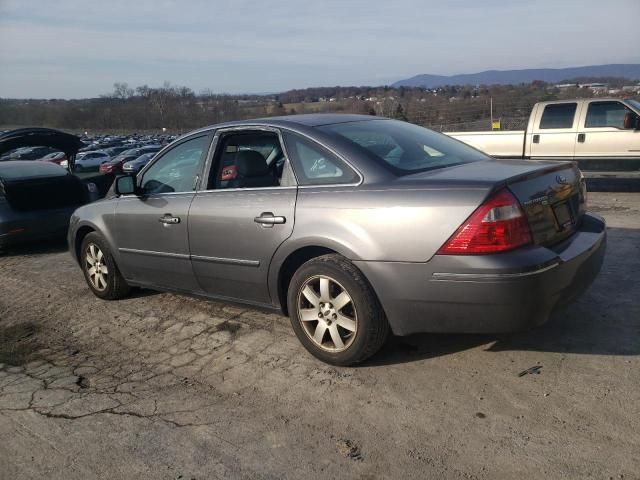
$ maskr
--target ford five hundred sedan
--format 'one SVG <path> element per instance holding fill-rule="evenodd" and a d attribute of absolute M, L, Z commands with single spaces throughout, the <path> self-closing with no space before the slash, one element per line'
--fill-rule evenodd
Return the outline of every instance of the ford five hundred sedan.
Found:
<path fill-rule="evenodd" d="M 187 134 L 162 150 L 135 176 L 118 177 L 113 197 L 78 208 L 70 221 L 69 246 L 94 294 L 103 299 L 123 298 L 133 286 L 178 292 L 280 310 L 290 317 L 292 328 L 303 345 L 316 357 L 331 364 L 348 365 L 360 362 L 379 350 L 389 333 L 404 335 L 420 332 L 505 332 L 536 326 L 546 321 L 552 312 L 585 291 L 599 271 L 605 251 L 605 225 L 603 219 L 586 212 L 585 181 L 574 163 L 495 160 L 456 140 L 415 125 L 371 116 L 322 114 L 271 118 L 215 125 Z"/>

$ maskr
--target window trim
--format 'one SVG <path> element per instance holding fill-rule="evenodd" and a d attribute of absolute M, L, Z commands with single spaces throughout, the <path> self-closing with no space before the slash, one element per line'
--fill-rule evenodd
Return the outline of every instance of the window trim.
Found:
<path fill-rule="evenodd" d="M 143 194 L 143 196 L 154 197 L 168 195 L 174 195 L 195 194 L 199 189 L 203 176 L 203 169 L 206 165 L 207 160 L 210 152 L 212 142 L 211 137 L 212 130 L 199 130 L 199 131 L 173 142 L 155 153 L 156 157 L 150 162 L 145 165 L 136 175 L 136 185 L 141 189 L 144 176 L 148 170 L 167 154 L 176 148 L 187 142 L 198 138 L 207 137 L 209 146 L 207 150 L 206 148 L 206 155 L 197 175 L 198 178 L 194 189 L 187 192 L 160 192 Z M 205 153 L 204 149 L 202 154 L 203 156 Z M 146 152 L 150 153 L 154 152 Z"/>
<path fill-rule="evenodd" d="M 610 125 L 602 126 L 587 126 L 587 122 L 591 105 L 595 104 L 612 103 L 616 103 L 620 105 L 628 112 L 632 113 L 637 116 L 640 116 L 628 106 L 622 102 L 618 100 L 595 100 L 587 103 L 587 108 L 584 117 L 584 129 L 601 129 L 612 128 L 621 131 L 633 131 L 633 129 L 627 129 L 615 126 Z"/>
<path fill-rule="evenodd" d="M 544 105 L 540 114 L 540 118 L 537 126 L 537 130 L 544 131 L 548 131 L 573 130 L 576 128 L 576 124 L 579 120 L 578 119 L 580 113 L 579 108 L 579 102 L 573 101 L 566 102 L 555 102 Z M 548 107 L 556 107 L 561 105 L 575 105 L 575 109 L 571 125 L 567 127 L 542 127 L 545 112 Z"/>

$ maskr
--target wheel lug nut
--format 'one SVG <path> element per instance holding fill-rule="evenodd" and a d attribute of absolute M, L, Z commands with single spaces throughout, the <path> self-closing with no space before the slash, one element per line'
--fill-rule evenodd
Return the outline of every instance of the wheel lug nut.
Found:
<path fill-rule="evenodd" d="M 332 317 L 334 320 L 337 319 L 337 314 L 334 313 L 332 316 Z"/>

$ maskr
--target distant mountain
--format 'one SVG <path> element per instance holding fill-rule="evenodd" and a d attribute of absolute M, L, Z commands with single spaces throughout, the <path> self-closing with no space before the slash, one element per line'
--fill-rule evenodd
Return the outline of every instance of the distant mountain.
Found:
<path fill-rule="evenodd" d="M 503 71 L 493 70 L 470 74 L 463 74 L 448 76 L 424 74 L 418 75 L 411 78 L 395 82 L 392 86 L 397 87 L 403 86 L 433 88 L 446 85 L 483 85 L 503 84 L 501 85 L 528 83 L 537 80 L 553 83 L 564 80 L 582 77 L 607 77 L 626 78 L 636 80 L 640 79 L 640 64 L 610 64 L 606 65 L 600 65 L 554 69 L 537 69 L 507 70 Z"/>

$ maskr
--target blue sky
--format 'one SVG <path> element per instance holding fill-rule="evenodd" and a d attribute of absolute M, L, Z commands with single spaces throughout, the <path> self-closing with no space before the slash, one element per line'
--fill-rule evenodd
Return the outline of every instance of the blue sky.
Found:
<path fill-rule="evenodd" d="M 0 97 L 25 98 L 77 98 L 94 96 L 111 91 L 114 82 L 158 86 L 165 81 L 191 87 L 197 92 L 208 88 L 215 92 L 271 92 L 314 86 L 351 85 L 380 85 L 421 73 L 442 74 L 471 73 L 489 69 L 550 68 L 609 63 L 640 63 L 640 0 L 515 0 L 507 1 L 331 0 L 308 2 L 301 0 L 209 0 L 83 0 L 0 0 Z"/>

